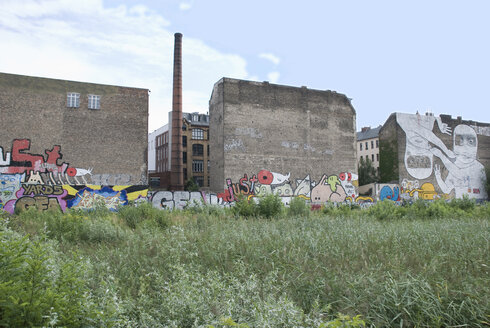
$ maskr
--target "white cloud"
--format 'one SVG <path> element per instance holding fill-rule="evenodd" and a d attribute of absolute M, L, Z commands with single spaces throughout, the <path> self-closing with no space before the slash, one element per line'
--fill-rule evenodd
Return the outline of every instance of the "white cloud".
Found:
<path fill-rule="evenodd" d="M 258 55 L 260 56 L 258 57 L 271 61 L 274 65 L 278 65 L 280 62 L 280 58 L 271 53 L 262 53 Z"/>
<path fill-rule="evenodd" d="M 280 73 L 276 71 L 277 72 L 271 72 L 267 75 L 269 82 L 273 83 L 277 83 L 279 79 L 280 75 Z"/>
<path fill-rule="evenodd" d="M 170 23 L 162 17 L 144 6 L 105 8 L 101 0 L 76 1 L 78 0 L 44 1 L 27 0 L 2 2 L 2 9 L 0 13 L 0 39 L 5 46 L 0 53 L 0 71 L 10 73 L 145 88 L 151 89 L 150 100 L 149 131 L 154 130 L 167 122 L 172 100 L 173 52 L 174 35 L 169 29 Z M 221 53 L 198 40 L 183 36 L 183 111 L 208 111 L 208 102 L 214 83 L 224 76 L 243 79 L 248 77 L 245 60 L 238 55 Z"/>
<path fill-rule="evenodd" d="M 180 10 L 184 11 L 189 10 L 192 8 L 192 4 L 187 2 L 181 2 L 179 6 Z"/>

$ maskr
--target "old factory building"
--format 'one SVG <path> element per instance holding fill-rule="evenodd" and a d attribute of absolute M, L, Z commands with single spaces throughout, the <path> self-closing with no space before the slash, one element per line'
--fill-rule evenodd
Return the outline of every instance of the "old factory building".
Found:
<path fill-rule="evenodd" d="M 229 201 L 240 195 L 258 195 L 272 193 L 285 197 L 295 196 L 311 199 L 312 203 L 322 203 L 326 201 L 342 201 L 356 197 L 355 185 L 357 184 L 356 151 L 356 113 L 348 97 L 333 91 L 312 90 L 305 87 L 294 87 L 226 78 L 222 78 L 214 86 L 210 101 L 210 153 L 211 191 L 224 192 Z"/>
<path fill-rule="evenodd" d="M 77 82 L 35 77 L 0 73 L 0 110 L 2 114 L 2 127 L 0 131 L 0 173 L 3 181 L 55 185 L 147 185 L 147 162 L 146 158 L 148 119 L 148 90 L 116 86 Z M 0 203 L 5 204 L 6 199 L 0 199 Z M 14 193 L 17 189 L 12 185 Z"/>
<path fill-rule="evenodd" d="M 431 200 L 440 198 L 445 199 L 466 197 L 477 199 L 488 199 L 485 187 L 486 176 L 484 167 L 490 167 L 490 124 L 466 120 L 461 117 L 453 118 L 449 115 L 434 116 L 432 113 L 420 114 L 392 113 L 379 132 L 380 146 L 380 177 L 382 182 L 393 185 L 384 186 L 387 195 L 392 200 L 411 199 L 424 199 Z"/>

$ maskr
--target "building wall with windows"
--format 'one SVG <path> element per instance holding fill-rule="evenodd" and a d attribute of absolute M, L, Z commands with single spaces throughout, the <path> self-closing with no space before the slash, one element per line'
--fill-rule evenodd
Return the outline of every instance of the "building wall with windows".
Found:
<path fill-rule="evenodd" d="M 39 181 L 54 183 L 53 172 L 56 178 L 61 177 L 59 181 L 71 185 L 77 182 L 98 185 L 147 185 L 148 89 L 124 87 L 0 73 L 0 107 L 2 127 L 0 131 L 0 173 L 5 172 L 21 171 L 27 174 L 40 174 Z"/>
<path fill-rule="evenodd" d="M 205 188 L 209 187 L 209 115 L 195 112 L 193 113 L 183 113 L 183 124 L 182 128 L 183 162 L 184 166 L 183 171 L 185 181 L 192 179 L 201 187 Z M 168 188 L 170 181 L 170 175 L 171 163 L 170 159 L 171 149 L 171 126 L 167 124 L 150 134 L 148 142 L 149 153 L 148 158 L 154 161 L 155 170 L 150 172 L 150 180 L 153 186 L 163 188 Z"/>
<path fill-rule="evenodd" d="M 362 157 L 364 161 L 370 160 L 379 177 L 379 130 L 381 129 L 381 125 L 375 128 L 363 127 L 360 131 L 356 133 L 357 141 L 357 160 L 358 166 Z"/>

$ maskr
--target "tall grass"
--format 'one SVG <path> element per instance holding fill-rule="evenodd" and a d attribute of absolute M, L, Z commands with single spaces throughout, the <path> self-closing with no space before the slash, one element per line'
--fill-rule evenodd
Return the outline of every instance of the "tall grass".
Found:
<path fill-rule="evenodd" d="M 85 286 L 94 295 L 111 295 L 97 306 L 110 308 L 113 325 L 132 327 L 190 327 L 223 326 L 223 318 L 233 318 L 228 322 L 256 327 L 329 327 L 339 320 L 338 312 L 350 317 L 361 316 L 368 326 L 409 327 L 414 326 L 437 327 L 460 326 L 476 327 L 488 325 L 490 285 L 490 241 L 489 207 L 460 203 L 416 204 L 404 207 L 393 207 L 389 202 L 382 202 L 365 211 L 344 207 L 326 208 L 304 216 L 304 204 L 293 204 L 294 211 L 282 209 L 274 215 L 256 214 L 243 218 L 236 210 L 211 207 L 191 208 L 185 211 L 155 212 L 150 208 L 135 207 L 119 214 L 100 215 L 96 213 L 70 212 L 66 214 L 33 212 L 9 218 L 9 226 L 20 233 L 45 234 L 48 242 L 55 241 L 60 259 L 70 259 L 74 250 L 91 268 L 84 273 Z M 91 232 L 95 237 L 86 237 Z"/>

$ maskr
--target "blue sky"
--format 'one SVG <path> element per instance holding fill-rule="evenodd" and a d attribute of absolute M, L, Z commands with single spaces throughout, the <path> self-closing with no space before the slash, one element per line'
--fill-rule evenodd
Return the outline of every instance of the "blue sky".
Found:
<path fill-rule="evenodd" d="M 375 1 L 352 0 L 348 1 L 283 1 L 170 0 L 166 1 L 42 0 L 0 0 L 0 39 L 2 43 L 0 54 L 0 71 L 10 73 L 146 88 L 150 89 L 150 132 L 167 122 L 167 112 L 171 109 L 173 48 L 173 33 L 183 32 L 183 71 L 184 111 L 206 112 L 213 85 L 223 76 L 341 92 L 351 98 L 357 113 L 357 127 L 382 125 L 391 112 L 423 113 L 429 110 L 437 115 L 442 113 L 482 122 L 490 122 L 490 107 L 486 98 L 490 85 L 490 0 L 452 1 Z"/>

